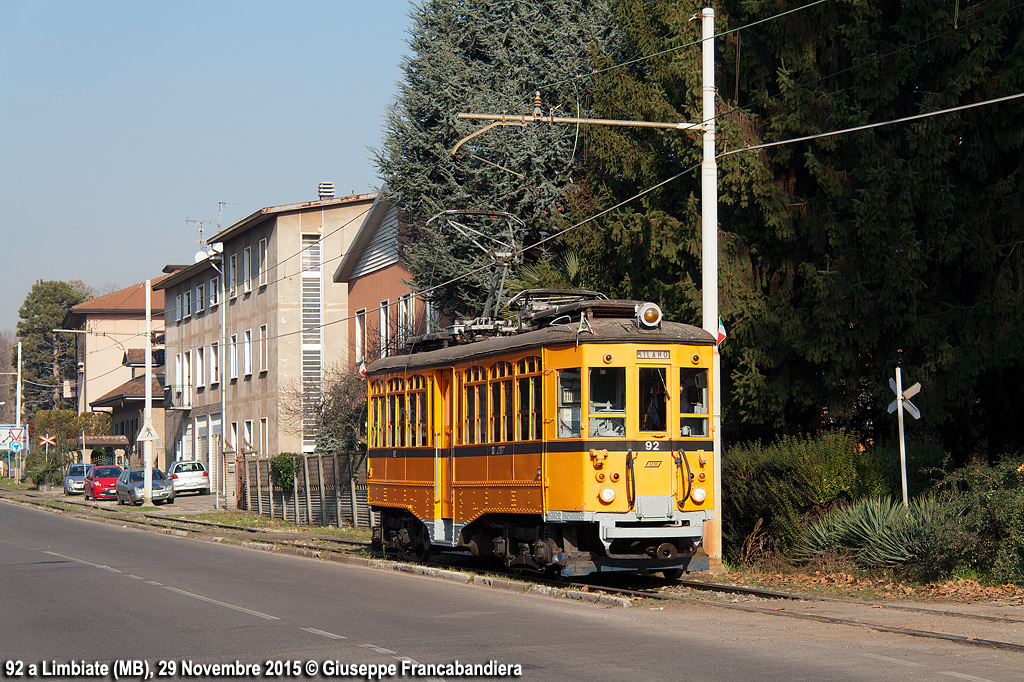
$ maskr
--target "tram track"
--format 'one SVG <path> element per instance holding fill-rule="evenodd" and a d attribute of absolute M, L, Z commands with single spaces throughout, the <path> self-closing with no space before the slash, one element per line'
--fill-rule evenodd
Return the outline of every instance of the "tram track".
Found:
<path fill-rule="evenodd" d="M 900 604 L 788 593 L 770 589 L 698 580 L 681 580 L 654 588 L 619 586 L 596 582 L 571 582 L 517 574 L 503 577 L 523 584 L 523 591 L 534 585 L 563 590 L 602 593 L 637 600 L 647 600 L 689 604 L 870 630 L 887 633 L 946 641 L 963 645 L 987 647 L 1024 653 L 1024 619 Z M 334 554 L 341 556 L 381 558 L 369 552 L 369 542 L 315 535 L 303 540 L 275 536 L 276 531 L 161 514 L 131 512 L 127 510 L 100 508 L 88 503 L 70 500 L 34 499 L 32 504 L 70 511 L 80 509 L 93 515 L 98 511 L 105 512 L 103 518 L 149 528 L 181 531 L 195 537 L 212 539 L 221 531 L 258 537 L 268 545 L 314 553 L 322 559 Z M 493 575 L 496 571 L 466 565 L 464 555 L 451 553 L 445 561 L 413 562 L 391 559 L 395 563 L 431 566 L 481 576 Z M 888 620 L 809 612 L 809 610 L 831 606 L 841 610 L 868 610 L 889 616 Z M 984 635 L 984 627 L 1012 626 L 1019 641 L 1008 641 Z M 913 619 L 942 619 L 945 631 L 960 628 L 962 632 L 944 632 L 926 627 L 914 627 Z M 733 595 L 737 599 L 723 600 L 720 595 Z M 970 622 L 983 629 L 971 631 Z M 893 618 L 903 618 L 905 622 L 893 622 Z"/>

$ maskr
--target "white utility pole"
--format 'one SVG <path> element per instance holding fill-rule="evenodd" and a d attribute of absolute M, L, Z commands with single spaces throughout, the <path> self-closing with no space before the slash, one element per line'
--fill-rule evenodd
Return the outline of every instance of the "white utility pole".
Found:
<path fill-rule="evenodd" d="M 16 390 L 16 425 L 22 427 L 22 343 L 19 339 L 18 346 L 17 389 Z M 16 453 L 17 475 L 16 480 L 20 480 L 22 467 L 22 454 L 20 450 Z"/>
<path fill-rule="evenodd" d="M 718 292 L 717 163 L 715 157 L 715 133 L 716 127 L 714 65 L 714 9 L 705 7 L 702 13 L 703 92 L 702 102 L 703 138 L 703 157 L 701 170 L 702 212 L 702 297 L 703 329 L 717 339 L 719 327 Z M 721 393 L 721 364 L 717 341 L 712 350 L 712 382 L 714 389 L 711 394 L 713 450 L 713 468 L 715 516 L 706 522 L 703 543 L 712 563 L 721 566 L 722 552 L 721 536 L 722 492 Z"/>
<path fill-rule="evenodd" d="M 451 153 L 453 157 L 463 143 L 493 127 L 502 126 L 523 126 L 529 123 L 566 123 L 673 129 L 683 131 L 703 132 L 703 159 L 701 167 L 702 249 L 702 327 L 717 339 L 719 326 L 718 293 L 717 163 L 715 159 L 715 105 L 716 91 L 714 81 L 714 9 L 705 7 L 702 11 L 702 121 L 697 123 L 675 123 L 544 116 L 537 94 L 533 115 L 483 114 L 459 113 L 456 118 L 467 120 L 485 120 L 494 122 L 459 141 Z M 722 496 L 721 483 L 722 464 L 721 449 L 721 369 L 720 356 L 716 343 L 712 352 L 712 375 L 711 414 L 713 443 L 714 503 L 717 508 L 714 518 L 705 523 L 703 544 L 713 567 L 720 567 L 722 558 L 721 525 Z"/>
<path fill-rule="evenodd" d="M 143 425 L 139 438 L 143 442 L 144 478 L 144 500 L 147 505 L 152 503 L 153 441 L 156 437 L 152 424 L 152 339 L 151 280 L 147 280 L 145 293 L 146 309 L 145 346 L 145 399 Z"/>

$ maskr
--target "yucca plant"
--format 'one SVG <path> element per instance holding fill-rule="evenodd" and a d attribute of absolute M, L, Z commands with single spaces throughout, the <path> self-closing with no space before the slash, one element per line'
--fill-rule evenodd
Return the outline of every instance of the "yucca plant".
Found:
<path fill-rule="evenodd" d="M 825 514 L 808 526 L 795 550 L 795 556 L 801 560 L 809 560 L 828 551 L 848 550 L 860 565 L 880 567 L 895 567 L 913 559 L 913 540 L 919 533 L 921 528 L 930 524 L 938 511 L 938 502 L 930 495 L 914 500 L 908 508 L 890 498 L 880 497 L 863 498 L 843 507 L 837 508 Z"/>

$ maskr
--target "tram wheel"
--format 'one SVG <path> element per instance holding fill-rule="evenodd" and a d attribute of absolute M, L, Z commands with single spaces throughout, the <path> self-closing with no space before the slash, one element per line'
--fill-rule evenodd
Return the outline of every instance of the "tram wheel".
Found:
<path fill-rule="evenodd" d="M 673 569 L 666 569 L 661 571 L 664 578 L 668 581 L 675 581 L 681 578 L 683 574 L 683 570 L 678 568 Z"/>

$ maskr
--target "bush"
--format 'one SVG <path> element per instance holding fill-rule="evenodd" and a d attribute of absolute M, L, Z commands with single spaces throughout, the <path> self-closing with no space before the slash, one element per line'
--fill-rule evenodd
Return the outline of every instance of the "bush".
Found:
<path fill-rule="evenodd" d="M 51 454 L 47 456 L 43 450 L 32 450 L 25 461 L 25 474 L 38 486 L 46 482 L 53 486 L 63 485 L 64 472 L 69 458 L 63 454 Z"/>
<path fill-rule="evenodd" d="M 960 568 L 971 568 L 997 581 L 1024 584 L 1024 456 L 1004 457 L 1000 463 L 990 466 L 983 462 L 975 462 L 947 474 L 934 488 L 943 507 L 944 517 L 937 522 L 936 527 L 927 529 L 918 540 L 918 559 L 907 568 L 918 576 L 933 577 L 946 575 Z"/>
<path fill-rule="evenodd" d="M 822 511 L 850 498 L 858 485 L 861 450 L 855 437 L 843 430 L 812 437 L 784 437 L 771 446 L 744 444 L 729 449 L 723 457 L 723 529 L 726 554 L 732 562 L 747 563 L 768 553 L 787 554 L 801 535 L 805 516 L 814 511 Z"/>
<path fill-rule="evenodd" d="M 295 488 L 295 477 L 299 463 L 299 455 L 295 453 L 281 453 L 270 460 L 270 467 L 276 482 L 281 488 L 283 492 L 288 493 L 293 492 Z"/>

